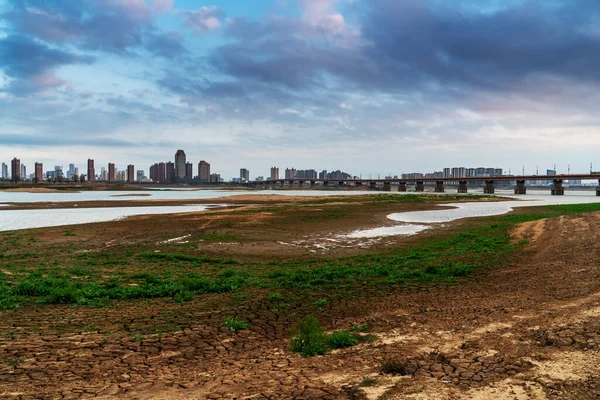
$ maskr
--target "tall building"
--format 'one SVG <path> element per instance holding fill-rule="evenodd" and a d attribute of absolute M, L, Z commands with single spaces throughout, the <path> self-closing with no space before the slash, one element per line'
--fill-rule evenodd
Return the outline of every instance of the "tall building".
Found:
<path fill-rule="evenodd" d="M 198 167 L 198 174 L 200 181 L 205 183 L 211 181 L 210 178 L 211 173 L 210 172 L 210 164 L 203 160 L 199 162 Z"/>
<path fill-rule="evenodd" d="M 87 166 L 87 181 L 90 182 L 94 182 L 95 180 L 95 173 L 94 160 L 92 159 L 88 159 Z"/>
<path fill-rule="evenodd" d="M 55 166 L 54 169 L 55 173 L 54 176 L 57 180 L 58 179 L 64 178 L 63 170 L 62 166 Z"/>
<path fill-rule="evenodd" d="M 75 174 L 75 165 L 73 164 L 69 164 L 69 169 L 67 173 L 67 179 L 72 179 L 72 178 Z"/>
<path fill-rule="evenodd" d="M 240 171 L 240 179 L 243 184 L 243 182 L 247 182 L 251 179 L 248 178 L 250 177 L 249 172 L 250 171 L 245 168 L 241 168 Z"/>
<path fill-rule="evenodd" d="M 35 177 L 34 179 L 37 184 L 43 180 L 43 164 L 41 163 L 36 162 L 35 165 Z"/>
<path fill-rule="evenodd" d="M 11 162 L 11 179 L 14 181 L 20 181 L 21 179 L 21 166 L 20 159 L 14 158 Z"/>
<path fill-rule="evenodd" d="M 182 150 L 178 150 L 175 155 L 175 178 L 176 180 L 181 181 L 185 180 L 186 176 L 186 155 L 184 151 Z"/>
<path fill-rule="evenodd" d="M 144 175 L 144 171 L 142 170 L 138 170 L 137 173 L 137 182 L 143 182 L 145 176 Z"/>
<path fill-rule="evenodd" d="M 210 176 L 210 182 L 213 183 L 217 183 L 221 182 L 221 179 L 220 174 L 212 173 Z"/>
<path fill-rule="evenodd" d="M 134 167 L 135 166 L 130 164 L 127 168 L 127 180 L 129 183 L 133 183 L 136 181 L 136 177 Z"/>
<path fill-rule="evenodd" d="M 108 181 L 112 182 L 116 180 L 116 173 L 115 164 L 113 163 L 109 163 L 108 166 Z"/>
<path fill-rule="evenodd" d="M 285 179 L 292 179 L 296 178 L 296 169 L 294 168 L 288 169 L 290 168 L 286 168 L 285 173 Z"/>
<path fill-rule="evenodd" d="M 20 168 L 20 172 L 21 180 L 26 180 L 27 178 L 26 166 L 23 164 L 21 164 Z"/>
<path fill-rule="evenodd" d="M 77 176 L 79 179 L 79 169 L 80 168 L 76 167 L 74 169 L 74 176 Z"/>
<path fill-rule="evenodd" d="M 2 171 L 1 178 L 4 179 L 9 179 L 8 166 L 7 164 L 3 163 L 2 164 Z"/>
<path fill-rule="evenodd" d="M 271 167 L 270 175 L 270 179 L 273 180 L 278 180 L 279 178 L 279 168 L 277 167 Z"/>
<path fill-rule="evenodd" d="M 191 162 L 187 162 L 186 165 L 186 169 L 185 180 L 188 181 L 192 181 L 193 179 L 193 165 Z"/>
<path fill-rule="evenodd" d="M 172 162 L 167 162 L 166 165 L 166 175 L 165 182 L 169 183 L 173 183 L 175 180 L 175 164 Z"/>
<path fill-rule="evenodd" d="M 155 181 L 163 183 L 166 182 L 167 178 L 167 174 L 166 163 L 162 162 L 158 164 L 157 175 L 157 176 Z"/>

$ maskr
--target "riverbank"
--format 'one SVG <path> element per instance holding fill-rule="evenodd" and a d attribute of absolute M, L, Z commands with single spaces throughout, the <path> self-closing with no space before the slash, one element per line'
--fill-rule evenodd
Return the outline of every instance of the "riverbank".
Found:
<path fill-rule="evenodd" d="M 38 398 L 41 392 L 48 397 L 115 396 L 126 398 L 242 398 L 249 396 L 277 398 L 502 398 L 535 395 L 539 398 L 587 398 L 574 395 L 597 394 L 597 376 L 589 371 L 597 366 L 600 281 L 595 263 L 600 235 L 598 205 L 550 206 L 522 209 L 507 215 L 456 221 L 413 237 L 389 238 L 366 247 L 338 242 L 326 250 L 302 246 L 303 239 L 322 245 L 330 235 L 393 222 L 386 217 L 393 212 L 439 208 L 440 199 L 383 195 L 371 198 L 273 199 L 273 203 L 193 214 L 137 217 L 115 222 L 0 233 L 1 320 L 0 324 L 1 397 Z M 303 358 L 289 350 L 290 331 L 306 315 L 314 315 L 326 330 L 345 329 L 362 338 L 358 345 L 314 358 Z M 236 315 L 249 325 L 247 330 L 231 331 L 223 322 Z M 440 202 L 457 202 L 453 197 Z"/>

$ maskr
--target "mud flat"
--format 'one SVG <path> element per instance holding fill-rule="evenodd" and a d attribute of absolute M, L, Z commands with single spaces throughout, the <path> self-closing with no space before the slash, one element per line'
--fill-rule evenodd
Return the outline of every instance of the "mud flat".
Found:
<path fill-rule="evenodd" d="M 105 397 L 162 399 L 215 398 L 314 399 L 592 399 L 600 397 L 600 379 L 597 372 L 600 350 L 600 273 L 597 262 L 600 251 L 600 205 L 596 204 L 520 208 L 506 215 L 456 220 L 409 237 L 357 238 L 345 241 L 338 236 L 359 229 L 397 225 L 387 217 L 394 212 L 440 209 L 440 204 L 458 201 L 452 197 L 440 197 L 434 202 L 419 196 L 407 198 L 381 196 L 356 199 L 306 199 L 190 214 L 139 216 L 120 221 L 0 233 L 0 398 L 16 399 Z M 343 329 L 361 339 L 356 345 L 307 358 L 290 351 L 291 330 L 307 315 L 315 316 L 327 332 Z M 248 323 L 248 329 L 233 331 L 224 322 L 234 316 Z"/>

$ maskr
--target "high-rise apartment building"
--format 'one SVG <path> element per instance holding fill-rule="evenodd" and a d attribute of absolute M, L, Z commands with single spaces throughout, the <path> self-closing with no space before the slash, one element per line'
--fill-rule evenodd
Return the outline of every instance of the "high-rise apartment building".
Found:
<path fill-rule="evenodd" d="M 173 183 L 175 180 L 175 164 L 172 162 L 167 162 L 166 165 L 166 175 L 165 182 L 169 183 Z"/>
<path fill-rule="evenodd" d="M 94 160 L 92 159 L 88 159 L 87 166 L 87 181 L 90 182 L 94 182 L 95 180 L 95 173 Z"/>
<path fill-rule="evenodd" d="M 167 174 L 166 163 L 162 162 L 158 164 L 158 168 L 157 173 L 158 173 L 156 181 L 163 183 L 166 182 L 167 178 Z"/>
<path fill-rule="evenodd" d="M 21 180 L 21 164 L 20 159 L 14 158 L 11 162 L 11 179 L 16 182 Z"/>
<path fill-rule="evenodd" d="M 240 179 L 242 183 L 244 182 L 248 182 L 250 179 L 249 170 L 248 170 L 245 168 L 241 168 L 240 171 Z"/>
<path fill-rule="evenodd" d="M 73 164 L 69 164 L 69 169 L 67 173 L 67 177 L 68 179 L 72 179 L 75 174 L 75 165 Z"/>
<path fill-rule="evenodd" d="M 184 181 L 186 177 L 186 155 L 184 151 L 182 150 L 178 150 L 175 155 L 175 163 L 174 167 L 175 169 L 174 174 L 175 174 L 174 178 L 179 181 Z"/>
<path fill-rule="evenodd" d="M 134 183 L 136 180 L 134 165 L 129 164 L 127 168 L 127 181 L 130 183 Z"/>
<path fill-rule="evenodd" d="M 43 164 L 41 163 L 36 162 L 35 165 L 35 177 L 34 179 L 37 184 L 43 180 Z"/>
<path fill-rule="evenodd" d="M 292 179 L 296 178 L 296 169 L 294 168 L 288 169 L 290 168 L 286 168 L 285 173 L 285 179 Z"/>
<path fill-rule="evenodd" d="M 2 167 L 1 176 L 2 179 L 9 179 L 8 166 L 6 163 L 2 163 Z"/>
<path fill-rule="evenodd" d="M 270 175 L 270 179 L 273 180 L 278 180 L 279 178 L 279 168 L 277 167 L 271 167 Z"/>
<path fill-rule="evenodd" d="M 21 180 L 26 180 L 27 178 L 26 166 L 23 164 L 21 164 L 20 168 L 20 172 Z"/>
<path fill-rule="evenodd" d="M 113 163 L 109 163 L 108 166 L 108 181 L 112 182 L 116 180 L 116 173 L 115 164 Z"/>
<path fill-rule="evenodd" d="M 220 174 L 212 173 L 210 176 L 210 182 L 213 183 L 219 183 L 221 180 Z"/>
<path fill-rule="evenodd" d="M 186 169 L 185 180 L 188 181 L 188 182 L 193 180 L 193 165 L 191 162 L 187 162 L 186 165 Z"/>
<path fill-rule="evenodd" d="M 144 175 L 144 171 L 142 170 L 138 170 L 137 173 L 137 182 L 143 182 L 145 176 Z"/>
<path fill-rule="evenodd" d="M 206 183 L 211 181 L 210 178 L 211 173 L 210 172 L 210 164 L 203 160 L 199 162 L 198 167 L 198 176 L 200 180 L 200 182 L 202 182 Z"/>

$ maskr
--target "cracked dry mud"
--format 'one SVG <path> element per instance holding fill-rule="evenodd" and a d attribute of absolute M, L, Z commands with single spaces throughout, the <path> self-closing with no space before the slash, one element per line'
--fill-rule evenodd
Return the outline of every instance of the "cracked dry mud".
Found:
<path fill-rule="evenodd" d="M 5 315 L 0 323 L 2 332 L 12 331 L 14 340 L 3 335 L 0 345 L 0 399 L 72 399 L 76 398 L 175 399 L 483 399 L 600 399 L 600 213 L 527 223 L 514 230 L 515 240 L 528 239 L 530 243 L 509 267 L 491 270 L 469 283 L 452 286 L 437 285 L 410 291 L 400 289 L 384 297 L 368 297 L 364 302 L 330 304 L 321 321 L 329 329 L 367 324 L 379 339 L 318 357 L 303 358 L 286 350 L 293 319 L 281 318 L 258 303 L 250 303 L 242 313 L 252 318 L 251 330 L 232 333 L 221 324 L 228 310 L 206 311 L 222 300 L 219 296 L 200 296 L 196 303 L 205 304 L 177 322 L 186 326 L 182 331 L 132 340 L 130 335 L 106 335 L 116 326 L 128 328 L 160 312 L 151 303 L 97 310 L 63 307 L 33 309 Z M 404 367 L 404 376 L 381 374 L 382 360 L 394 360 Z M 57 332 L 64 320 L 102 328 L 63 333 Z"/>

